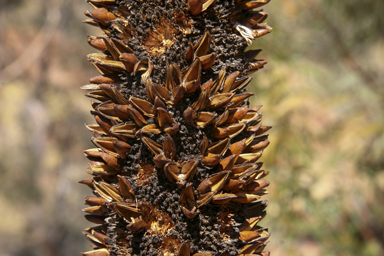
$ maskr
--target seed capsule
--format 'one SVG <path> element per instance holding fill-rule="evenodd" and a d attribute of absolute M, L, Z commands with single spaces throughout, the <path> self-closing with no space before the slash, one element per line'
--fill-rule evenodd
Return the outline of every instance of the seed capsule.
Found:
<path fill-rule="evenodd" d="M 105 51 L 107 48 L 104 42 L 103 38 L 93 36 L 89 36 L 88 34 L 88 41 L 89 45 L 90 45 L 96 49 L 101 51 Z"/>
<path fill-rule="evenodd" d="M 120 61 L 121 60 L 125 67 L 127 71 L 127 72 L 132 73 L 134 70 L 135 65 L 137 64 L 138 60 L 134 54 L 130 53 L 122 53 L 119 57 Z"/>
<path fill-rule="evenodd" d="M 117 176 L 119 180 L 119 191 L 122 196 L 128 200 L 132 200 L 132 202 L 135 198 L 135 193 L 132 187 L 132 186 L 127 179 L 122 176 L 118 175 Z"/>
<path fill-rule="evenodd" d="M 97 9 L 86 11 L 85 15 L 86 15 L 89 17 L 94 19 L 94 20 L 103 24 L 105 24 L 109 21 L 115 19 L 116 17 L 113 13 L 109 12 L 106 8 L 97 8 Z"/>
<path fill-rule="evenodd" d="M 109 256 L 110 254 L 108 250 L 104 248 L 100 249 L 98 249 L 94 250 L 81 253 L 84 256 Z"/>
<path fill-rule="evenodd" d="M 104 206 L 99 205 L 97 206 L 93 206 L 81 209 L 85 212 L 93 215 L 101 216 L 107 214 L 108 212 L 107 208 Z"/>
<path fill-rule="evenodd" d="M 143 220 L 141 216 L 137 218 L 135 218 L 131 217 L 130 220 L 131 220 L 127 226 L 128 229 L 133 232 L 136 232 L 146 227 L 147 223 Z"/>
<path fill-rule="evenodd" d="M 178 250 L 177 256 L 190 256 L 190 247 L 188 242 L 183 242 L 180 246 Z"/>
<path fill-rule="evenodd" d="M 233 199 L 237 197 L 235 194 L 230 194 L 226 193 L 228 194 L 217 194 L 213 196 L 212 201 L 213 204 L 225 204 L 232 200 Z"/>
<path fill-rule="evenodd" d="M 260 7 L 268 3 L 271 0 L 254 0 L 250 1 L 243 1 L 237 4 L 241 8 L 251 9 Z"/>
<path fill-rule="evenodd" d="M 135 218 L 140 216 L 141 215 L 140 211 L 136 206 L 135 204 L 129 203 L 118 202 L 114 204 L 114 206 L 118 213 L 120 213 L 125 219 L 130 220 L 131 218 Z"/>
<path fill-rule="evenodd" d="M 195 16 L 200 14 L 202 12 L 203 6 L 202 0 L 188 0 L 188 4 L 189 10 L 191 15 Z"/>
<path fill-rule="evenodd" d="M 92 206 L 96 206 L 105 205 L 106 202 L 108 201 L 104 199 L 105 198 L 91 196 L 91 197 L 86 196 L 85 199 L 85 204 Z"/>
<path fill-rule="evenodd" d="M 181 208 L 186 217 L 192 219 L 199 213 L 196 206 L 196 202 L 193 193 L 192 185 L 191 184 L 187 184 L 180 197 Z"/>

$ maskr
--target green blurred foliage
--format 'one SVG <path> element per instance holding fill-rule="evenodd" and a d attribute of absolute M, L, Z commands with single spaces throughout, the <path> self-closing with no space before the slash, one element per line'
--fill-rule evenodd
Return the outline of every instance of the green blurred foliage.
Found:
<path fill-rule="evenodd" d="M 298 1 L 271 2 L 265 9 L 270 13 L 268 24 L 275 28 L 273 33 L 256 41 L 253 47 L 264 49 L 262 57 L 270 62 L 266 67 L 254 75 L 253 91 L 259 96 L 251 103 L 264 106 L 264 124 L 273 125 L 270 135 L 271 144 L 264 153 L 265 168 L 270 171 L 270 202 L 268 214 L 263 224 L 271 230 L 270 249 L 275 255 L 384 255 L 384 210 L 381 203 L 384 199 L 384 90 L 383 78 L 384 34 L 382 34 L 384 1 L 323 1 L 309 0 Z"/>
<path fill-rule="evenodd" d="M 272 255 L 303 256 L 384 255 L 384 209 L 381 205 L 384 200 L 384 85 L 384 34 L 381 30 L 384 26 L 384 2 L 371 0 L 325 1 L 316 0 L 282 1 L 274 0 L 263 8 L 271 15 L 267 21 L 274 29 L 272 33 L 255 41 L 251 47 L 264 49 L 260 56 L 270 62 L 264 69 L 255 73 L 253 83 L 249 89 L 257 93 L 251 104 L 263 106 L 265 124 L 274 126 L 270 133 L 270 144 L 263 156 L 264 166 L 269 172 L 270 189 L 268 214 L 263 223 L 272 233 L 268 247 Z M 91 147 L 90 136 L 83 124 L 93 122 L 89 114 L 90 106 L 79 87 L 98 72 L 86 61 L 86 54 L 94 51 L 86 42 L 86 34 L 100 35 L 97 29 L 81 24 L 84 11 L 90 8 L 84 1 L 67 0 L 41 1 L 0 1 L 0 156 L 0 201 L 2 217 L 0 221 L 0 256 L 75 255 L 90 248 L 80 231 L 88 226 L 81 211 L 84 196 L 90 194 L 90 190 L 76 182 L 87 177 L 85 170 L 87 162 L 81 150 Z"/>

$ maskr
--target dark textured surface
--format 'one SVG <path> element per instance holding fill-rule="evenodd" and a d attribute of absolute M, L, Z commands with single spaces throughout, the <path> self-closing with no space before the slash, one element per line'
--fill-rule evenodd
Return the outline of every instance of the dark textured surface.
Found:
<path fill-rule="evenodd" d="M 186 1 L 121 1 L 119 6 L 128 6 L 132 13 L 132 15 L 128 17 L 128 21 L 134 29 L 134 38 L 129 40 L 127 43 L 134 51 L 139 60 L 145 59 L 149 58 L 154 65 L 154 70 L 151 76 L 154 82 L 160 84 L 165 82 L 165 67 L 172 62 L 177 64 L 181 70 L 189 66 L 184 57 L 189 43 L 195 44 L 203 35 L 206 30 L 211 34 L 210 52 L 216 52 L 216 60 L 212 68 L 202 73 L 203 82 L 213 77 L 213 73 L 217 75 L 219 71 L 223 69 L 230 73 L 236 71 L 244 71 L 247 63 L 243 56 L 243 52 L 247 46 L 246 42 L 235 29 L 234 23 L 229 20 L 229 16 L 234 7 L 234 1 L 220 1 L 211 8 L 199 15 L 192 18 L 194 22 L 190 34 L 183 34 L 180 30 L 179 25 L 171 22 L 172 26 L 176 29 L 172 45 L 166 49 L 166 52 L 159 56 L 149 54 L 143 46 L 143 42 L 147 39 L 148 32 L 152 30 L 155 24 L 158 23 L 160 18 L 164 18 L 171 21 L 176 13 L 189 18 Z M 205 76 L 208 79 L 204 80 Z"/>

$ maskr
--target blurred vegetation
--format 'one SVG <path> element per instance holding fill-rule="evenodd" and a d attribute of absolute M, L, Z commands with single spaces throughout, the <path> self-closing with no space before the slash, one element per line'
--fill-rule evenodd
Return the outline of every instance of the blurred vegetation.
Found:
<path fill-rule="evenodd" d="M 384 26 L 384 2 L 371 0 L 322 1 L 317 0 L 280 1 L 274 0 L 264 8 L 270 15 L 268 22 L 274 29 L 272 33 L 255 41 L 252 47 L 264 49 L 261 56 L 270 63 L 255 75 L 250 90 L 257 92 L 251 104 L 264 106 L 264 124 L 275 126 L 270 133 L 271 144 L 265 152 L 263 159 L 271 181 L 268 214 L 263 223 L 272 233 L 268 247 L 272 255 L 303 256 L 384 255 L 384 132 L 384 34 L 381 30 Z M 90 106 L 79 87 L 88 82 L 88 78 L 98 73 L 86 60 L 85 54 L 94 51 L 86 43 L 86 34 L 101 34 L 97 29 L 81 24 L 84 11 L 90 8 L 84 1 L 64 0 L 11 1 L 0 0 L 0 161 L 0 201 L 2 217 L 0 221 L 0 256 L 76 255 L 90 247 L 80 231 L 88 226 L 81 211 L 84 196 L 90 194 L 90 190 L 76 182 L 87 177 L 85 170 L 87 163 L 81 150 L 91 147 L 90 136 L 83 124 L 93 122 L 89 113 Z"/>

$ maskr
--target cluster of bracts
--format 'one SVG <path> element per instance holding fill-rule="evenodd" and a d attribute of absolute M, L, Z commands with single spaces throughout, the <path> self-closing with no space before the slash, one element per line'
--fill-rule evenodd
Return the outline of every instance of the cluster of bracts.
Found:
<path fill-rule="evenodd" d="M 125 42 L 130 36 L 132 30 L 125 18 L 128 14 L 122 9 L 116 8 L 114 0 L 89 0 L 95 9 L 85 13 L 92 19 L 85 22 L 101 27 L 107 36 L 98 37 L 89 36 L 88 41 L 90 45 L 105 53 L 99 54 L 94 53 L 87 56 L 102 75 L 90 78 L 91 84 L 81 87 L 89 91 L 86 95 L 100 102 L 92 102 L 93 114 L 97 124 L 85 125 L 93 133 L 92 142 L 98 147 L 83 151 L 90 161 L 87 172 L 94 176 L 81 182 L 91 187 L 96 196 L 86 197 L 86 203 L 90 206 L 84 209 L 87 220 L 103 226 L 87 229 L 85 235 L 92 243 L 95 249 L 82 254 L 90 256 L 101 256 L 110 255 L 108 248 L 109 238 L 103 229 L 107 217 L 112 211 L 124 218 L 130 231 L 135 232 L 148 228 L 153 220 L 151 213 L 154 207 L 136 199 L 134 189 L 128 180 L 121 174 L 122 162 L 130 152 L 133 143 L 143 143 L 153 155 L 153 165 L 145 163 L 139 167 L 150 171 L 163 170 L 166 178 L 180 190 L 180 208 L 187 218 L 193 219 L 200 213 L 199 209 L 210 204 L 224 205 L 231 201 L 247 205 L 246 210 L 246 219 L 239 228 L 241 240 L 246 244 L 241 250 L 241 255 L 270 255 L 263 251 L 269 233 L 256 224 L 265 216 L 266 201 L 257 201 L 267 192 L 265 188 L 270 183 L 262 178 L 268 174 L 257 161 L 269 143 L 267 135 L 261 136 L 271 127 L 261 125 L 262 115 L 258 112 L 259 107 L 250 108 L 245 101 L 254 94 L 243 90 L 251 80 L 250 76 L 238 77 L 242 73 L 237 71 L 227 75 L 223 69 L 215 79 L 211 79 L 202 83 L 201 78 L 202 70 L 208 69 L 215 63 L 216 53 L 209 53 L 211 36 L 207 31 L 196 44 L 188 46 L 184 58 L 190 63 L 189 67 L 183 69 L 172 63 L 166 67 L 166 80 L 164 84 L 153 84 L 151 77 L 154 67 L 150 59 L 139 60 L 133 51 Z M 213 138 L 204 137 L 199 146 L 200 154 L 199 158 L 191 161 L 177 162 L 177 147 L 172 137 L 179 132 L 179 124 L 168 110 L 168 106 L 177 106 L 186 96 L 198 93 L 197 100 L 182 112 L 185 124 L 201 129 L 210 128 Z M 246 19 L 238 17 L 236 28 L 247 41 L 270 32 L 270 28 L 262 23 L 268 15 L 264 12 L 260 11 L 249 14 Z M 141 75 L 141 83 L 145 86 L 146 98 L 141 98 L 131 96 L 127 98 L 121 91 L 122 82 L 118 75 L 121 71 L 131 76 Z M 214 4 L 215 0 L 188 0 L 191 16 L 198 15 Z M 216 171 L 206 179 L 202 180 L 196 189 L 190 184 L 196 173 L 200 160 L 202 165 Z M 269 1 L 243 1 L 237 0 L 239 9 L 254 9 Z M 176 256 L 190 256 L 189 242 L 180 243 Z M 249 64 L 248 75 L 261 67 L 267 62 L 257 61 Z M 104 177 L 116 175 L 119 183 L 113 184 L 104 181 Z M 165 136 L 164 141 L 160 144 L 150 138 L 152 134 Z M 236 136 L 246 133 L 250 135 L 240 140 L 235 141 Z M 212 255 L 208 252 L 194 254 L 195 256 Z M 119 38 L 111 36 L 111 31 L 118 32 Z M 233 13 L 236 17 L 241 14 Z"/>

